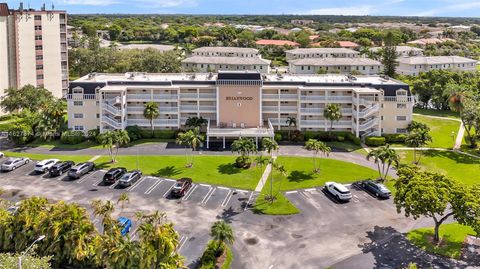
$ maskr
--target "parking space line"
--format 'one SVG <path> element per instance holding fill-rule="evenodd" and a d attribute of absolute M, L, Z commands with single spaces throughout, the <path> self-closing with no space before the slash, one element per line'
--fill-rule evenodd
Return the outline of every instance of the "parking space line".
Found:
<path fill-rule="evenodd" d="M 77 183 L 79 184 L 85 181 L 92 176 L 99 172 L 101 170 L 97 170 L 95 171 L 92 173 L 91 173 L 84 177 L 78 180 Z"/>
<path fill-rule="evenodd" d="M 285 194 L 289 194 L 298 193 L 298 191 L 296 190 L 294 191 L 289 191 L 285 192 Z"/>
<path fill-rule="evenodd" d="M 179 243 L 177 251 L 180 251 L 186 242 L 188 238 L 187 236 L 182 236 L 179 241 Z"/>
<path fill-rule="evenodd" d="M 109 186 L 109 189 L 114 189 L 117 185 L 118 187 L 119 182 L 118 179 L 117 181 Z"/>
<path fill-rule="evenodd" d="M 159 185 L 165 180 L 161 179 L 158 179 L 150 188 L 145 191 L 145 194 L 149 194 Z"/>
<path fill-rule="evenodd" d="M 245 203 L 244 211 L 245 211 L 249 208 L 250 202 L 253 196 L 254 192 L 252 191 L 249 197 L 249 200 L 248 198 L 246 205 Z"/>
<path fill-rule="evenodd" d="M 211 185 L 205 184 L 198 184 L 205 187 L 211 187 Z"/>
<path fill-rule="evenodd" d="M 198 186 L 199 185 L 195 185 L 194 187 L 190 189 L 190 191 L 186 194 L 188 195 L 186 195 L 181 199 L 183 200 L 187 200 L 196 189 Z"/>
<path fill-rule="evenodd" d="M 309 192 L 299 192 L 300 195 L 304 197 L 307 201 L 311 203 L 313 207 L 315 207 L 317 209 L 321 209 L 321 207 L 315 199 L 310 195 L 313 195 Z"/>
<path fill-rule="evenodd" d="M 142 177 L 142 178 L 128 188 L 127 189 L 126 191 L 129 192 L 133 190 L 147 178 L 148 177 Z"/>
<path fill-rule="evenodd" d="M 104 179 L 99 179 L 99 180 L 93 183 L 92 185 L 95 186 L 99 186 L 99 185 L 103 180 Z"/>
<path fill-rule="evenodd" d="M 165 181 L 176 182 L 176 180 L 172 179 L 164 178 Z"/>
<path fill-rule="evenodd" d="M 171 190 L 175 185 L 177 183 L 173 183 L 168 190 L 164 193 L 163 197 L 166 197 Z"/>
<path fill-rule="evenodd" d="M 206 204 L 212 195 L 216 188 L 213 188 L 211 185 L 210 188 L 208 192 L 202 201 L 201 204 Z"/>
<path fill-rule="evenodd" d="M 221 205 L 223 207 L 225 207 L 227 205 L 231 198 L 233 194 L 233 191 L 231 190 L 230 189 L 227 195 Z"/>
<path fill-rule="evenodd" d="M 230 189 L 226 187 L 218 186 L 217 188 L 219 189 L 230 190 Z"/>

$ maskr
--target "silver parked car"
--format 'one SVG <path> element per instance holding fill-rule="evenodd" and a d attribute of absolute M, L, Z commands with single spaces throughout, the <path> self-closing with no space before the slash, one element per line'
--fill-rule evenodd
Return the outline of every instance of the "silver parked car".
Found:
<path fill-rule="evenodd" d="M 4 162 L 1 165 L 1 170 L 4 171 L 12 171 L 30 162 L 30 160 L 29 158 L 25 158 L 21 157 L 23 158 L 9 158 Z"/>

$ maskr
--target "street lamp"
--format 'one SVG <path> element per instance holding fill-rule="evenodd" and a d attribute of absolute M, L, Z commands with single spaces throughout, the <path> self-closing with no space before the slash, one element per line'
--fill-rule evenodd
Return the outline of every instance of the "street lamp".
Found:
<path fill-rule="evenodd" d="M 22 256 L 28 253 L 29 250 L 38 242 L 44 239 L 45 237 L 45 235 L 42 235 L 36 239 L 22 254 L 21 253 L 18 259 L 18 269 L 22 269 Z"/>

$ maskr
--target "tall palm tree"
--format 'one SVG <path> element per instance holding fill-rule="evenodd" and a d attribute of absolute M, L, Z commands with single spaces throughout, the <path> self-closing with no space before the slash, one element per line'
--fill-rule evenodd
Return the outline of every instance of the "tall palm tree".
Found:
<path fill-rule="evenodd" d="M 272 168 L 270 175 L 271 176 L 270 183 L 270 193 L 269 197 L 266 197 L 266 200 L 269 200 L 271 204 L 272 203 L 274 202 L 278 194 L 278 191 L 274 196 L 273 191 L 273 187 L 274 175 L 272 174 L 276 173 L 280 176 L 287 176 L 287 171 L 284 166 L 276 162 L 277 161 L 273 159 L 272 158 L 270 163 Z"/>
<path fill-rule="evenodd" d="M 330 121 L 330 134 L 331 134 L 333 127 L 333 123 L 334 121 L 338 121 L 342 118 L 342 114 L 340 105 L 338 104 L 328 104 L 324 110 L 323 112 L 323 116 L 328 120 Z"/>
<path fill-rule="evenodd" d="M 295 127 L 297 126 L 297 121 L 295 117 L 288 117 L 286 121 L 286 122 L 288 125 L 289 126 L 288 135 L 289 140 L 291 140 L 291 128 L 292 126 Z"/>
<path fill-rule="evenodd" d="M 272 168 L 272 170 L 270 174 L 270 200 L 272 201 L 274 200 L 273 193 L 273 167 L 274 161 L 273 156 L 274 158 L 274 153 L 279 151 L 279 146 L 277 142 L 274 139 L 270 138 L 263 138 L 262 142 L 263 148 L 263 150 L 267 152 L 270 156 L 270 158 L 269 162 Z"/>
<path fill-rule="evenodd" d="M 386 180 L 389 170 L 392 165 L 398 165 L 399 161 L 399 157 L 395 150 L 391 149 L 389 145 L 379 147 L 370 151 L 366 157 L 367 160 L 373 159 L 373 160 L 377 165 L 378 171 L 380 176 L 380 180 L 382 181 Z"/>
<path fill-rule="evenodd" d="M 425 146 L 427 144 L 432 141 L 432 138 L 428 132 L 429 131 L 421 130 L 414 130 L 408 134 L 405 140 L 405 142 L 409 147 L 413 147 L 414 149 L 414 164 L 419 164 L 421 156 L 417 159 L 417 148 Z"/>
<path fill-rule="evenodd" d="M 119 148 L 124 145 L 128 144 L 130 141 L 130 139 L 128 135 L 128 132 L 124 130 L 117 130 L 113 131 L 107 131 L 103 133 L 102 133 L 98 136 L 98 140 L 99 142 L 103 147 L 108 149 L 110 157 L 111 157 L 111 162 L 114 163 L 118 154 Z"/>
<path fill-rule="evenodd" d="M 257 152 L 257 148 L 253 140 L 253 139 L 242 137 L 239 138 L 232 143 L 231 148 L 232 152 L 236 152 L 236 153 L 240 154 L 240 156 L 237 160 L 237 166 L 241 166 L 245 167 L 250 164 L 250 154 L 256 153 Z"/>
<path fill-rule="evenodd" d="M 201 128 L 197 127 L 184 133 L 180 133 L 177 138 L 176 141 L 177 144 L 183 145 L 187 146 L 191 148 L 193 152 L 191 160 L 187 165 L 187 167 L 193 167 L 194 159 L 195 152 L 198 147 L 200 147 L 204 140 L 204 135 L 200 133 L 200 129 Z"/>
<path fill-rule="evenodd" d="M 305 149 L 306 149 L 313 152 L 314 172 L 315 173 L 319 173 L 321 169 L 317 168 L 316 162 L 317 154 L 321 152 L 327 156 L 328 156 L 331 151 L 331 148 L 327 146 L 324 142 L 319 141 L 315 139 L 309 139 L 305 144 Z"/>
<path fill-rule="evenodd" d="M 124 210 L 125 206 L 126 203 L 130 203 L 130 198 L 128 194 L 129 193 L 123 192 L 123 194 L 122 192 L 117 200 L 117 204 L 121 204 L 121 206 L 122 212 Z"/>
<path fill-rule="evenodd" d="M 154 128 L 153 121 L 159 117 L 159 111 L 158 104 L 154 102 L 149 102 L 145 104 L 145 107 L 143 113 L 144 117 L 150 121 L 152 136 L 153 138 L 154 132 Z"/>
<path fill-rule="evenodd" d="M 234 241 L 234 237 L 233 230 L 230 225 L 225 222 L 225 221 L 222 220 L 220 221 L 215 222 L 211 228 L 210 234 L 214 239 L 214 240 L 218 242 L 218 249 L 220 249 L 220 247 L 226 243 L 227 244 L 231 245 Z"/>

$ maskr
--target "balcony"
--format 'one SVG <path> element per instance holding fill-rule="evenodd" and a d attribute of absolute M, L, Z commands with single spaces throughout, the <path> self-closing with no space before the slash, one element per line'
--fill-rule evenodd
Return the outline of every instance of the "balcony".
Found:
<path fill-rule="evenodd" d="M 67 100 L 97 100 L 98 98 L 99 97 L 95 94 L 69 94 L 65 97 L 67 97 Z"/>
<path fill-rule="evenodd" d="M 197 93 L 180 93 L 180 98 L 183 99 L 196 99 L 194 100 L 198 99 L 198 97 Z"/>
<path fill-rule="evenodd" d="M 199 107 L 199 111 L 202 112 L 216 112 L 216 106 L 210 106 L 204 105 L 200 105 Z"/>
<path fill-rule="evenodd" d="M 134 113 L 142 113 L 142 115 L 145 108 L 144 107 L 140 107 L 128 106 L 127 111 L 127 113 L 131 114 Z"/>
<path fill-rule="evenodd" d="M 272 118 L 268 119 L 271 123 L 273 125 L 288 126 L 287 119 L 288 118 L 279 118 L 281 119 L 275 118 Z"/>
<path fill-rule="evenodd" d="M 181 111 L 193 111 L 197 112 L 199 108 L 198 107 L 197 105 L 181 105 L 180 108 Z"/>
<path fill-rule="evenodd" d="M 103 116 L 102 119 L 102 123 L 106 123 L 107 124 L 115 129 L 120 129 L 122 128 L 122 124 L 119 122 L 115 120 L 105 116 Z"/>
<path fill-rule="evenodd" d="M 153 125 L 154 127 L 158 126 L 171 127 L 178 127 L 178 119 L 157 119 L 153 120 Z M 127 121 L 127 125 L 131 126 L 135 125 L 142 126 L 150 126 L 150 121 L 146 119 L 128 119 Z"/>
<path fill-rule="evenodd" d="M 301 113 L 306 114 L 323 114 L 323 110 L 325 109 L 322 108 L 302 108 L 300 109 Z"/>
<path fill-rule="evenodd" d="M 296 100 L 298 99 L 298 95 L 296 94 L 280 94 L 280 100 Z"/>
<path fill-rule="evenodd" d="M 209 99 L 213 100 L 216 99 L 216 94 L 214 93 L 200 93 L 199 95 L 199 99 Z"/>
<path fill-rule="evenodd" d="M 406 103 L 410 103 L 414 102 L 414 97 L 412 96 L 386 96 L 382 99 L 386 102 L 395 102 Z"/>
<path fill-rule="evenodd" d="M 303 95 L 299 98 L 303 101 L 325 101 L 326 99 L 326 97 L 322 95 Z"/>
<path fill-rule="evenodd" d="M 137 100 L 140 101 L 153 101 L 172 100 L 176 100 L 178 99 L 178 95 L 174 94 L 153 94 L 153 96 L 150 94 L 128 94 L 127 97 L 129 101 Z"/>
<path fill-rule="evenodd" d="M 324 120 L 301 120 L 300 122 L 300 126 L 303 128 L 324 128 L 326 123 L 326 121 Z"/>
<path fill-rule="evenodd" d="M 351 114 L 353 113 L 353 109 L 351 108 L 342 108 L 341 110 L 342 114 Z"/>
<path fill-rule="evenodd" d="M 162 107 L 162 105 L 159 109 L 160 113 L 178 113 L 178 107 Z"/>
<path fill-rule="evenodd" d="M 279 95 L 277 94 L 262 94 L 262 99 L 265 100 L 277 100 L 279 99 Z"/>
<path fill-rule="evenodd" d="M 352 96 L 328 96 L 327 99 L 328 101 L 341 102 L 352 102 Z"/>

